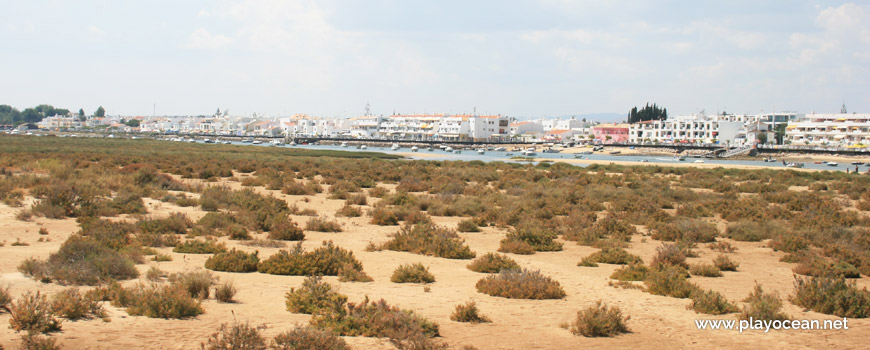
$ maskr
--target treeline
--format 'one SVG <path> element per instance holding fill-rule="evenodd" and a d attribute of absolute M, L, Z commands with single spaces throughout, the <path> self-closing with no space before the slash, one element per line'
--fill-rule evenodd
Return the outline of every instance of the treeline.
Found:
<path fill-rule="evenodd" d="M 646 106 L 639 110 L 636 106 L 631 109 L 629 113 L 628 120 L 629 123 L 634 123 L 643 121 L 656 120 L 663 120 L 667 119 L 667 108 L 661 108 L 654 103 L 651 107 L 647 102 Z"/>
<path fill-rule="evenodd" d="M 59 115 L 60 116 L 73 116 L 69 109 L 61 108 L 57 108 L 51 105 L 43 104 L 31 108 L 27 108 L 21 111 L 9 105 L 0 105 L 0 125 L 17 125 L 29 123 L 37 123 L 48 117 Z M 97 117 L 101 117 L 105 116 L 105 109 L 101 106 L 92 114 Z M 84 120 L 86 117 L 85 112 L 82 108 L 74 115 Z"/>

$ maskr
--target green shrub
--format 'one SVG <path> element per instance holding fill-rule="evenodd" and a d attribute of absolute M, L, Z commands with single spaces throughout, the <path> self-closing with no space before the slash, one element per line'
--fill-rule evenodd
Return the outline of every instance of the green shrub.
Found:
<path fill-rule="evenodd" d="M 306 226 L 306 230 L 321 232 L 342 232 L 341 226 L 338 222 L 334 221 L 330 221 L 325 218 L 317 217 L 313 217 L 308 220 Z"/>
<path fill-rule="evenodd" d="M 172 252 L 190 254 L 212 254 L 225 252 L 227 248 L 224 243 L 219 243 L 213 240 L 189 240 L 176 246 Z"/>
<path fill-rule="evenodd" d="M 215 287 L 214 291 L 215 299 L 222 303 L 235 303 L 234 297 L 237 292 L 237 290 L 233 282 L 229 281 L 225 281 L 225 282 Z"/>
<path fill-rule="evenodd" d="M 454 259 L 470 259 L 475 257 L 475 254 L 454 231 L 444 227 L 437 226 L 431 223 L 415 224 L 410 224 L 406 223 L 400 229 L 400 231 L 392 235 L 392 239 L 381 246 L 381 248 L 396 251 L 404 251 L 419 254 Z"/>
<path fill-rule="evenodd" d="M 333 276 L 337 275 L 340 269 L 351 268 L 362 272 L 362 264 L 356 259 L 351 251 L 336 246 L 330 241 L 323 242 L 322 246 L 310 252 L 305 252 L 301 247 L 301 241 L 290 251 L 282 250 L 260 263 L 258 270 L 263 273 L 282 275 L 297 275 L 301 276 L 316 275 L 322 275 Z"/>
<path fill-rule="evenodd" d="M 629 241 L 632 236 L 638 233 L 635 227 L 629 223 L 619 219 L 611 214 L 602 219 L 596 221 L 590 218 L 586 221 L 593 223 L 585 228 L 580 228 L 573 230 L 569 230 L 563 237 L 567 240 L 577 241 L 581 245 L 594 245 L 599 239 L 610 238 L 617 241 Z M 594 212 L 590 214 L 594 217 Z M 583 224 L 588 226 L 588 223 Z"/>
<path fill-rule="evenodd" d="M 377 225 L 383 226 L 387 226 L 398 225 L 400 220 L 399 213 L 394 209 L 382 207 L 375 207 L 371 212 L 371 216 L 372 218 L 371 223 Z"/>
<path fill-rule="evenodd" d="M 435 277 L 429 272 L 428 268 L 420 263 L 413 264 L 403 264 L 397 267 L 391 277 L 391 281 L 395 283 L 431 283 L 435 282 Z"/>
<path fill-rule="evenodd" d="M 215 254 L 206 260 L 205 264 L 205 268 L 216 271 L 233 272 L 256 272 L 259 264 L 258 252 L 248 253 L 233 248 L 232 250 Z"/>
<path fill-rule="evenodd" d="M 644 282 L 647 287 L 647 290 L 650 294 L 668 296 L 678 298 L 687 298 L 700 289 L 697 286 L 687 280 L 687 272 L 682 268 L 669 265 L 662 265 L 661 267 L 650 270 Z"/>
<path fill-rule="evenodd" d="M 28 291 L 17 300 L 10 303 L 9 310 L 11 317 L 9 321 L 11 328 L 17 332 L 26 331 L 29 333 L 45 333 L 61 331 L 61 322 L 54 317 L 51 305 L 46 297 L 39 292 L 33 293 Z"/>
<path fill-rule="evenodd" d="M 497 273 L 503 270 L 518 269 L 520 267 L 518 263 L 509 257 L 495 253 L 490 252 L 475 259 L 467 266 L 469 270 L 482 273 Z"/>
<path fill-rule="evenodd" d="M 498 251 L 508 252 L 505 245 L 514 242 L 523 242 L 529 245 L 535 251 L 562 251 L 562 243 L 556 242 L 557 235 L 553 232 L 534 225 L 523 225 L 513 229 L 507 233 L 506 238 L 501 241 L 501 245 Z"/>
<path fill-rule="evenodd" d="M 331 330 L 337 335 L 348 336 L 383 337 L 389 338 L 394 342 L 403 340 L 439 337 L 439 326 L 435 323 L 417 315 L 412 311 L 400 309 L 389 305 L 383 300 L 371 303 L 367 297 L 360 303 L 346 303 L 344 308 L 337 312 L 317 313 L 310 321 L 313 326 Z"/>
<path fill-rule="evenodd" d="M 737 271 L 739 264 L 727 256 L 722 254 L 720 254 L 713 259 L 713 265 L 722 271 Z"/>
<path fill-rule="evenodd" d="M 470 219 L 466 219 L 459 222 L 457 230 L 460 232 L 479 232 L 481 231 L 477 224 L 474 220 Z"/>
<path fill-rule="evenodd" d="M 652 225 L 651 229 L 652 233 L 651 238 L 666 241 L 685 241 L 699 243 L 713 242 L 718 233 L 717 227 L 702 219 L 677 219 L 676 221 L 667 223 L 659 223 Z"/>
<path fill-rule="evenodd" d="M 72 320 L 95 317 L 100 318 L 104 317 L 105 313 L 100 302 L 88 294 L 83 294 L 76 288 L 68 288 L 54 295 L 51 302 L 52 313 L 58 316 Z"/>
<path fill-rule="evenodd" d="M 338 278 L 340 282 L 371 282 L 374 280 L 364 272 L 355 268 L 353 264 L 346 264 L 339 268 L 338 274 Z"/>
<path fill-rule="evenodd" d="M 294 222 L 288 218 L 281 216 L 282 217 L 275 218 L 272 223 L 267 237 L 272 240 L 297 241 L 303 240 L 305 236 L 303 230 Z"/>
<path fill-rule="evenodd" d="M 581 335 L 587 337 L 611 337 L 623 333 L 628 333 L 629 331 L 625 323 L 631 318 L 628 316 L 623 316 L 621 309 L 617 306 L 609 307 L 599 300 L 596 304 L 578 312 L 576 318 L 570 327 L 570 331 L 576 335 Z"/>
<path fill-rule="evenodd" d="M 454 312 L 450 315 L 450 319 L 457 322 L 476 323 L 488 323 L 492 321 L 489 318 L 481 314 L 474 301 L 469 301 L 464 304 L 460 304 L 456 306 Z"/>
<path fill-rule="evenodd" d="M 487 276 L 478 281 L 475 288 L 480 292 L 488 295 L 516 299 L 561 299 L 566 295 L 560 284 L 556 281 L 542 274 L 536 270 L 531 270 L 524 269 L 520 270 L 503 270 L 497 274 Z"/>
<path fill-rule="evenodd" d="M 694 264 L 690 265 L 690 270 L 691 275 L 695 276 L 710 277 L 722 277 L 722 274 L 719 268 L 715 266 L 710 264 L 701 263 L 699 264 Z"/>
<path fill-rule="evenodd" d="M 58 251 L 50 255 L 47 261 L 40 261 L 32 259 L 25 260 L 19 267 L 20 271 L 38 280 L 45 281 L 56 281 L 63 284 L 84 285 L 94 285 L 111 280 L 123 280 L 135 278 L 139 275 L 129 254 L 125 254 L 105 246 L 91 238 L 73 235 L 63 243 Z"/>
<path fill-rule="evenodd" d="M 313 314 L 321 311 L 325 312 L 341 310 L 347 301 L 347 297 L 335 291 L 331 285 L 322 280 L 321 276 L 309 276 L 303 282 L 301 287 L 297 288 L 292 288 L 285 296 L 287 310 L 292 313 Z"/>
<path fill-rule="evenodd" d="M 181 285 L 188 293 L 191 297 L 202 299 L 207 299 L 210 295 L 211 286 L 216 283 L 216 278 L 208 271 L 200 269 L 198 270 L 175 273 L 169 276 L 169 281 L 173 284 Z"/>
<path fill-rule="evenodd" d="M 297 327 L 290 331 L 286 331 L 276 335 L 271 344 L 270 348 L 276 350 L 351 350 L 345 340 L 328 331 L 321 330 L 307 326 L 305 327 Z"/>
<path fill-rule="evenodd" d="M 230 325 L 225 323 L 221 325 L 219 330 L 211 335 L 206 342 L 201 345 L 203 350 L 267 350 L 266 340 L 260 333 L 260 328 L 252 326 L 247 323 L 234 322 Z"/>
<path fill-rule="evenodd" d="M 622 281 L 643 281 L 646 279 L 650 269 L 646 266 L 641 263 L 630 263 L 628 265 L 616 270 L 611 274 L 610 278 Z"/>
<path fill-rule="evenodd" d="M 529 255 L 534 253 L 535 251 L 532 245 L 524 241 L 510 240 L 502 240 L 498 249 L 499 252 L 516 254 L 523 255 Z"/>
<path fill-rule="evenodd" d="M 757 242 L 763 240 L 776 236 L 783 233 L 783 229 L 778 225 L 765 221 L 743 220 L 728 224 L 725 234 L 726 237 L 739 241 Z"/>
<path fill-rule="evenodd" d="M 709 290 L 705 291 L 699 291 L 692 293 L 691 298 L 692 301 L 687 308 L 699 313 L 718 315 L 737 312 L 739 309 L 722 295 L 716 291 Z"/>
<path fill-rule="evenodd" d="M 623 265 L 635 263 L 642 263 L 642 259 L 635 255 L 631 254 L 620 248 L 605 247 L 599 251 L 592 254 L 582 259 L 578 266 L 597 266 L 597 263 L 615 264 L 619 264 Z"/>
<path fill-rule="evenodd" d="M 847 281 L 843 276 L 838 277 L 823 277 L 795 278 L 795 291 L 791 299 L 792 303 L 817 312 L 851 318 L 865 318 L 870 317 L 870 293 L 865 288 L 857 289 L 855 281 Z"/>
<path fill-rule="evenodd" d="M 685 263 L 686 256 L 678 246 L 674 244 L 663 243 L 663 244 L 656 248 L 656 253 L 651 263 L 651 267 L 658 267 L 666 265 L 688 268 L 686 261 Z"/>
<path fill-rule="evenodd" d="M 181 319 L 198 316 L 204 312 L 199 300 L 193 298 L 184 285 L 176 283 L 163 285 L 157 284 L 144 285 L 140 284 L 127 288 L 118 287 L 112 300 L 113 305 L 126 308 L 127 313 L 134 316 L 144 316 L 152 318 Z"/>
<path fill-rule="evenodd" d="M 781 312 L 782 303 L 779 297 L 775 294 L 769 293 L 765 293 L 760 285 L 756 284 L 754 289 L 744 301 L 747 303 L 739 315 L 739 319 L 746 320 L 751 318 L 754 320 L 786 320 L 791 318 Z"/>

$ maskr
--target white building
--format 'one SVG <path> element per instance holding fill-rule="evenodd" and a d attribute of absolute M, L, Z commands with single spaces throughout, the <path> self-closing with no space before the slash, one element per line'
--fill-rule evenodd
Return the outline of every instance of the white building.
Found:
<path fill-rule="evenodd" d="M 854 146 L 858 144 L 870 145 L 870 114 L 864 113 L 860 114 L 808 114 L 797 120 L 790 122 L 786 128 L 786 137 L 792 144 L 801 145 Z"/>
<path fill-rule="evenodd" d="M 725 115 L 707 116 L 702 114 L 698 115 L 677 116 L 663 120 L 657 120 L 634 123 L 629 126 L 629 143 L 704 143 L 711 144 L 716 143 L 730 145 L 740 145 L 746 143 L 746 135 L 745 120 L 750 120 L 743 116 Z"/>

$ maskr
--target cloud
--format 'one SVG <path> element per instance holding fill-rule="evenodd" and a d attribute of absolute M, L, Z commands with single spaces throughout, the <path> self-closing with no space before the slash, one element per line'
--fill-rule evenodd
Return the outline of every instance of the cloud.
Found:
<path fill-rule="evenodd" d="M 233 38 L 218 34 L 212 34 L 204 28 L 199 28 L 192 32 L 186 46 L 193 49 L 216 49 L 225 47 L 233 43 Z"/>

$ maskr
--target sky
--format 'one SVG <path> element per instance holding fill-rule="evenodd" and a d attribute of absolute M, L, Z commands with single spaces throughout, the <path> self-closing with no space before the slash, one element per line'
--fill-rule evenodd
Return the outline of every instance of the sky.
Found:
<path fill-rule="evenodd" d="M 300 113 L 326 117 L 360 116 L 368 102 L 374 114 L 410 113 L 472 113 L 538 117 L 593 113 L 626 113 L 633 106 L 652 102 L 668 108 L 669 114 L 714 113 L 753 113 L 779 111 L 834 113 L 844 101 L 849 112 L 870 113 L 870 2 L 783 0 L 675 1 L 544 0 L 480 1 L 355 0 L 139 1 L 107 0 L 54 1 L 38 0 L 0 0 L 0 102 L 22 109 L 44 103 L 67 109 L 92 111 L 102 104 L 110 115 L 197 115 L 227 109 L 231 115 L 289 115 Z"/>

